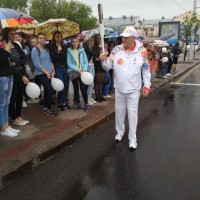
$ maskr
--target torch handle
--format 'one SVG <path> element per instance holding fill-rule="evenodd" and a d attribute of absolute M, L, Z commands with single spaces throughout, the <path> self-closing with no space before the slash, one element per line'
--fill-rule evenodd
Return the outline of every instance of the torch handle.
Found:
<path fill-rule="evenodd" d="M 104 30 L 103 15 L 103 11 L 102 4 L 98 4 L 98 8 L 99 20 L 99 27 L 100 29 L 101 43 L 103 55 L 105 53 L 104 44 Z"/>

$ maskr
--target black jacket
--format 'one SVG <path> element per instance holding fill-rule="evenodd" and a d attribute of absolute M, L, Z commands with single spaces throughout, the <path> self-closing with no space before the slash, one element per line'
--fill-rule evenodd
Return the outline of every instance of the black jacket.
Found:
<path fill-rule="evenodd" d="M 11 68 L 10 63 L 9 56 L 10 58 L 10 53 L 5 50 L 2 48 L 0 48 L 0 77 L 7 76 L 11 76 L 12 74 L 12 66 Z"/>
<path fill-rule="evenodd" d="M 92 57 L 94 58 L 95 54 L 94 56 L 94 53 L 93 49 L 91 50 L 86 43 L 84 46 L 84 49 L 88 59 L 88 61 L 89 63 Z"/>
<path fill-rule="evenodd" d="M 21 47 L 16 43 L 15 42 L 13 43 L 14 47 L 17 51 L 20 56 L 21 57 L 17 60 L 12 60 L 11 58 L 11 62 L 15 62 L 15 66 L 13 67 L 12 68 L 13 72 L 13 76 L 18 78 L 22 78 L 23 76 L 27 76 L 25 66 L 24 66 L 26 62 L 26 59 L 25 54 Z"/>
<path fill-rule="evenodd" d="M 62 45 L 62 51 L 60 52 L 58 52 L 58 47 L 57 45 L 52 43 L 49 47 L 49 50 L 52 62 L 53 62 L 54 66 L 55 69 L 59 67 L 60 66 L 66 66 L 67 68 L 67 47 L 66 45 Z"/>

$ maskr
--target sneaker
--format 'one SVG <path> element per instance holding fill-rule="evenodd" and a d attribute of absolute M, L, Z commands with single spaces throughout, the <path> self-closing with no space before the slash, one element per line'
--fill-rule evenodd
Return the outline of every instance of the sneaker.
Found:
<path fill-rule="evenodd" d="M 98 102 L 93 99 L 91 99 L 91 102 L 94 104 Z"/>
<path fill-rule="evenodd" d="M 50 109 L 48 109 L 46 113 L 46 115 L 51 116 L 56 116 L 56 112 Z"/>
<path fill-rule="evenodd" d="M 43 112 L 46 113 L 47 113 L 48 108 L 47 110 L 47 108 L 43 108 Z"/>
<path fill-rule="evenodd" d="M 89 110 L 89 106 L 87 105 L 85 105 L 83 109 L 85 110 L 83 111 L 88 111 Z"/>
<path fill-rule="evenodd" d="M 63 105 L 59 105 L 58 107 L 60 111 L 64 111 L 64 106 Z"/>
<path fill-rule="evenodd" d="M 81 104 L 79 103 L 77 103 L 76 109 L 79 110 L 81 109 Z"/>
<path fill-rule="evenodd" d="M 135 142 L 130 142 L 129 140 L 129 148 L 133 150 L 137 149 L 137 143 Z"/>
<path fill-rule="evenodd" d="M 38 99 L 30 99 L 26 102 L 29 104 L 39 103 L 40 100 Z"/>
<path fill-rule="evenodd" d="M 176 69 L 173 69 L 171 73 L 174 74 L 176 73 Z"/>
<path fill-rule="evenodd" d="M 112 98 L 112 96 L 110 95 L 107 95 L 102 97 L 106 98 Z"/>
<path fill-rule="evenodd" d="M 25 121 L 22 121 L 18 119 L 15 119 L 13 122 L 13 124 L 20 126 L 23 126 L 27 124 Z"/>
<path fill-rule="evenodd" d="M 162 78 L 167 79 L 168 77 L 167 76 L 163 76 Z"/>
<path fill-rule="evenodd" d="M 7 129 L 3 132 L 1 132 L 1 136 L 15 137 L 19 134 L 16 134 L 18 133 L 12 132 L 8 129 Z"/>
<path fill-rule="evenodd" d="M 171 76 L 173 74 L 170 73 L 168 73 L 164 76 Z"/>
<path fill-rule="evenodd" d="M 71 110 L 71 107 L 67 104 L 65 104 L 64 107 L 65 110 Z"/>
<path fill-rule="evenodd" d="M 8 130 L 12 131 L 10 132 L 19 133 L 21 131 L 17 129 L 13 129 L 10 125 L 8 129 Z"/>
<path fill-rule="evenodd" d="M 25 120 L 21 118 L 18 118 L 18 120 L 27 124 L 30 123 L 28 120 Z"/>
<path fill-rule="evenodd" d="M 90 99 L 88 102 L 88 105 L 93 105 L 93 103 Z"/>
<path fill-rule="evenodd" d="M 29 107 L 28 106 L 26 102 L 24 100 L 22 103 L 22 107 L 25 108 Z"/>
<path fill-rule="evenodd" d="M 115 141 L 120 142 L 122 139 L 123 135 L 122 135 L 118 133 L 117 133 L 115 137 Z"/>

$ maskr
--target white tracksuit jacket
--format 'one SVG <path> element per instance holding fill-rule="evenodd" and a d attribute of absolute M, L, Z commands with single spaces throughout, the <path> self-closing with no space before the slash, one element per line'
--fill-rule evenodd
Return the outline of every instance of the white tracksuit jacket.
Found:
<path fill-rule="evenodd" d="M 142 43 L 136 40 L 136 44 L 135 49 L 129 52 L 124 49 L 123 44 L 115 47 L 112 52 L 110 56 L 107 60 L 102 62 L 102 67 L 106 70 L 114 69 L 114 76 L 115 98 L 115 107 L 116 129 L 117 133 L 123 136 L 125 129 L 124 122 L 126 111 L 128 111 L 129 127 L 129 142 L 136 142 L 136 131 L 138 116 L 138 105 L 140 94 L 140 90 L 142 86 L 142 81 L 143 81 L 145 89 L 150 89 L 150 84 L 151 76 L 148 64 L 147 53 L 146 47 L 145 49 Z"/>

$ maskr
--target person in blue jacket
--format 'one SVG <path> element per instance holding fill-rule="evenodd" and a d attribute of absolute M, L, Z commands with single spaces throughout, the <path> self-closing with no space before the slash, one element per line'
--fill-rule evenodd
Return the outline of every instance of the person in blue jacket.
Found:
<path fill-rule="evenodd" d="M 81 106 L 79 92 L 79 86 L 80 88 L 85 105 L 84 106 L 84 110 L 87 111 L 89 110 L 88 103 L 87 89 L 86 85 L 82 82 L 80 76 L 83 71 L 87 71 L 88 69 L 88 60 L 85 52 L 83 48 L 80 47 L 80 41 L 78 37 L 77 36 L 73 36 L 71 40 L 71 46 L 67 51 L 67 58 L 68 72 L 69 74 L 76 73 L 77 73 L 78 76 L 72 80 L 73 85 L 74 89 L 74 93 L 75 99 L 77 103 L 77 109 L 81 109 Z"/>

